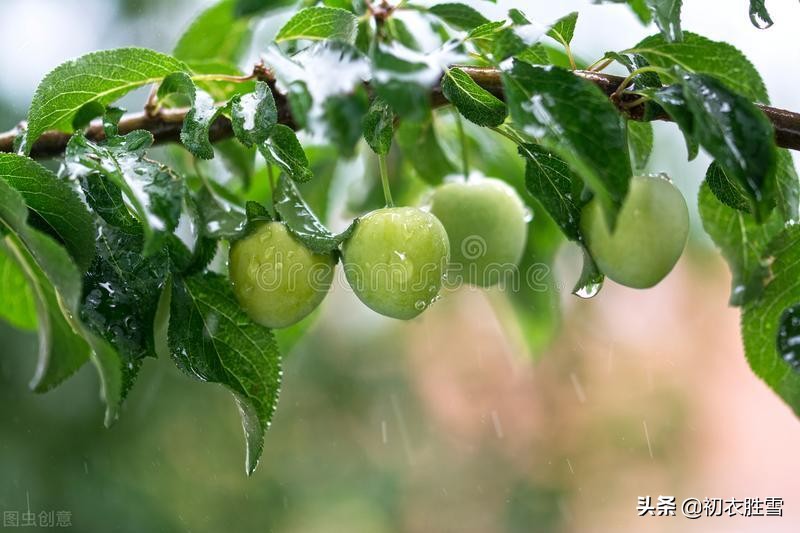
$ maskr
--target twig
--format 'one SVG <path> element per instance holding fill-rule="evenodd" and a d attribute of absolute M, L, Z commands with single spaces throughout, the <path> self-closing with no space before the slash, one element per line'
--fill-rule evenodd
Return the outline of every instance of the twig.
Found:
<path fill-rule="evenodd" d="M 142 112 L 124 115 L 119 124 L 119 132 L 124 134 L 136 129 L 148 130 L 153 134 L 156 143 L 176 142 L 178 138 L 188 108 L 174 109 L 161 109 L 155 117 Z M 777 146 L 800 151 L 800 114 L 790 111 L 757 104 L 774 125 Z M 35 158 L 55 157 L 63 153 L 71 134 L 55 131 L 50 131 L 43 134 L 31 147 L 31 156 Z M 459 66 L 479 85 L 502 100 L 504 96 L 500 72 L 493 68 Z M 291 115 L 285 96 L 274 90 L 274 76 L 262 65 L 256 77 L 269 83 L 275 97 L 279 113 L 279 122 L 295 129 L 296 124 Z M 602 73 L 578 70 L 574 74 L 594 83 L 609 97 L 620 87 L 625 78 Z M 638 95 L 624 93 L 613 103 L 634 120 L 643 120 L 643 105 L 634 105 Z M 233 132 L 229 119 L 221 115 L 212 125 L 209 134 L 212 142 L 232 137 Z M 13 152 L 14 139 L 21 129 L 16 128 L 0 134 L 0 152 Z M 87 128 L 86 135 L 90 140 L 102 140 L 104 136 L 102 124 L 97 120 Z M 432 90 L 431 99 L 434 106 L 441 107 L 449 104 L 437 84 Z M 669 117 L 664 114 L 653 119 L 669 121 Z"/>

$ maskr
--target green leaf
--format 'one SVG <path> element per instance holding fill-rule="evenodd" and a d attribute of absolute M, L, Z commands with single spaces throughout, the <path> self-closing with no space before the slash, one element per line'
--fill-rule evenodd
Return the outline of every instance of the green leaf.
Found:
<path fill-rule="evenodd" d="M 800 220 L 799 206 L 800 200 L 800 181 L 794 165 L 793 159 L 789 151 L 784 149 L 777 149 L 776 172 L 776 180 L 777 186 L 776 193 L 777 207 L 781 211 L 784 221 L 788 223 L 794 223 Z"/>
<path fill-rule="evenodd" d="M 179 71 L 188 72 L 188 67 L 182 62 L 169 56 L 148 49 L 136 48 L 123 48 L 90 53 L 60 65 L 46 75 L 37 88 L 28 115 L 27 148 L 31 147 L 34 141 L 44 132 L 52 129 L 68 132 L 73 130 L 72 121 L 80 109 L 91 104 L 106 106 L 136 88 L 161 81 L 167 75 Z"/>
<path fill-rule="evenodd" d="M 472 7 L 461 3 L 441 3 L 433 6 L 429 8 L 429 12 L 436 16 L 454 28 L 463 31 L 470 31 L 490 21 Z"/>
<path fill-rule="evenodd" d="M 721 202 L 727 206 L 742 212 L 749 213 L 751 212 L 749 200 L 746 193 L 738 183 L 730 179 L 721 167 L 714 161 L 709 167 L 705 177 L 707 183 L 714 196 Z"/>
<path fill-rule="evenodd" d="M 456 168 L 440 144 L 435 128 L 433 115 L 429 114 L 425 120 L 419 121 L 402 121 L 397 131 L 396 139 L 403 153 L 419 176 L 429 184 L 434 186 L 442 183 L 444 177 L 455 172 Z"/>
<path fill-rule="evenodd" d="M 171 94 L 177 93 L 187 97 L 191 103 L 191 110 L 186 114 L 180 135 L 180 140 L 193 155 L 202 159 L 212 159 L 214 155 L 213 147 L 209 139 L 209 131 L 212 124 L 221 113 L 223 108 L 215 104 L 212 96 L 196 87 L 191 77 L 185 73 L 179 72 L 167 76 L 163 81 L 158 90 L 158 97 L 163 98 Z"/>
<path fill-rule="evenodd" d="M 491 41 L 495 38 L 497 33 L 506 25 L 506 21 L 491 21 L 480 25 L 472 29 L 467 35 L 465 39 L 474 41 L 487 40 Z"/>
<path fill-rule="evenodd" d="M 540 43 L 537 43 L 528 47 L 514 56 L 517 59 L 528 63 L 532 65 L 548 65 L 552 63 L 549 56 L 547 48 Z"/>
<path fill-rule="evenodd" d="M 303 9 L 296 14 L 280 29 L 275 38 L 275 42 L 281 42 L 300 39 L 315 40 L 335 39 L 353 43 L 357 32 L 357 18 L 349 11 L 342 9 L 318 6 Z"/>
<path fill-rule="evenodd" d="M 654 135 L 652 123 L 629 120 L 625 122 L 627 125 L 628 143 L 631 155 L 632 165 L 635 172 L 641 173 L 645 171 L 653 149 Z"/>
<path fill-rule="evenodd" d="M 686 74 L 682 82 L 687 107 L 694 117 L 694 133 L 699 142 L 724 170 L 727 176 L 736 181 L 746 193 L 756 218 L 763 219 L 774 204 L 774 177 L 776 158 L 773 127 L 762 111 L 744 97 L 733 92 L 716 79 L 706 75 Z"/>
<path fill-rule="evenodd" d="M 253 323 L 240 308 L 233 294 L 228 280 L 217 274 L 209 273 L 199 276 L 174 280 L 168 334 L 170 351 L 176 364 L 191 377 L 204 381 L 222 384 L 233 393 L 241 415 L 247 443 L 246 472 L 251 475 L 257 466 L 263 447 L 264 435 L 269 425 L 276 406 L 281 382 L 280 355 L 271 331 Z"/>
<path fill-rule="evenodd" d="M 581 239 L 580 228 L 579 224 L 581 213 L 578 196 L 583 186 L 582 180 L 576 176 L 566 163 L 556 155 L 536 144 L 524 144 L 519 147 L 519 151 L 526 161 L 525 181 L 527 189 L 533 197 L 537 199 L 550 216 L 569 239 L 577 241 Z"/>
<path fill-rule="evenodd" d="M 118 353 L 122 378 L 122 399 L 126 396 L 134 382 L 144 358 L 155 357 L 154 333 L 153 326 L 162 286 L 169 276 L 170 268 L 170 257 L 166 247 L 147 257 L 142 254 L 144 234 L 140 227 L 116 228 L 106 224 L 101 224 L 96 243 L 97 256 L 91 268 L 84 277 L 83 299 L 80 314 L 83 323 L 111 345 Z"/>
<path fill-rule="evenodd" d="M 37 392 L 45 392 L 57 386 L 77 371 L 89 359 L 89 347 L 86 342 L 75 329 L 68 318 L 70 311 L 62 306 L 56 289 L 49 281 L 30 254 L 24 248 L 20 241 L 9 236 L 5 241 L 3 247 L 13 255 L 19 267 L 24 273 L 33 294 L 38 318 L 38 359 L 35 374 L 30 383 L 30 388 Z"/>
<path fill-rule="evenodd" d="M 32 331 L 37 329 L 37 314 L 35 298 L 23 272 L 1 239 L 0 241 L 0 317 L 14 327 L 19 329 Z"/>
<path fill-rule="evenodd" d="M 363 134 L 363 123 L 369 109 L 369 98 L 364 88 L 359 86 L 350 94 L 333 95 L 327 98 L 323 105 L 324 117 L 327 137 L 331 140 L 332 144 L 338 148 L 343 158 L 352 158 L 355 154 L 356 147 Z"/>
<path fill-rule="evenodd" d="M 4 181 L 0 179 L 0 227 L 6 235 L 4 242 L 4 250 L 11 255 L 31 286 L 37 307 L 39 340 L 39 356 L 36 373 L 31 383 L 31 388 L 41 392 L 51 389 L 75 372 L 88 359 L 89 348 L 75 331 L 74 326 L 68 322 L 69 317 L 74 315 L 80 295 L 81 285 L 79 272 L 67 253 L 55 240 L 28 225 L 28 212 L 22 196 Z"/>
<path fill-rule="evenodd" d="M 225 238 L 230 239 L 239 235 L 244 228 L 246 220 L 244 210 L 239 206 L 227 200 L 220 195 L 206 187 L 192 196 L 193 206 L 203 235 L 213 239 Z"/>
<path fill-rule="evenodd" d="M 34 227 L 52 236 L 64 245 L 81 270 L 86 271 L 94 256 L 94 250 L 86 243 L 91 243 L 95 237 L 95 227 L 92 217 L 71 185 L 31 159 L 14 154 L 0 154 L 0 179 L 4 180 L 22 195 L 30 212 L 29 223 Z"/>
<path fill-rule="evenodd" d="M 390 107 L 383 101 L 376 97 L 373 101 L 367 114 L 364 119 L 363 130 L 365 139 L 367 143 L 374 152 L 380 155 L 384 155 L 388 153 L 391 147 L 394 131 L 394 115 Z"/>
<path fill-rule="evenodd" d="M 295 5 L 298 0 L 236 0 L 236 7 L 235 14 L 240 17 L 258 14 L 263 15 L 284 9 Z"/>
<path fill-rule="evenodd" d="M 426 63 L 424 56 L 403 47 L 397 43 L 392 46 L 379 44 L 372 49 L 373 77 L 372 84 L 378 96 L 390 105 L 395 113 L 408 120 L 421 120 L 429 113 L 430 105 L 430 91 L 431 85 L 440 79 L 441 74 L 438 67 L 432 68 L 430 64 Z"/>
<path fill-rule="evenodd" d="M 300 143 L 292 129 L 279 123 L 273 129 L 267 143 L 258 147 L 266 159 L 279 167 L 295 181 L 302 182 L 310 180 L 313 176 L 310 168 L 308 159 Z"/>
<path fill-rule="evenodd" d="M 683 33 L 681 29 L 681 16 L 682 0 L 645 0 L 645 2 L 653 14 L 653 18 L 665 38 L 670 41 L 679 41 L 683 38 Z"/>
<path fill-rule="evenodd" d="M 13 247 L 14 256 L 29 282 L 37 302 L 40 359 L 32 386 L 36 390 L 46 390 L 53 387 L 71 374 L 85 361 L 89 351 L 100 376 L 102 396 L 106 404 L 105 424 L 110 425 L 117 416 L 122 398 L 119 356 L 106 342 L 96 336 L 76 319 L 82 288 L 81 278 L 74 262 L 65 250 L 49 236 L 28 225 L 29 212 L 20 193 L 11 188 L 4 180 L 0 180 L 0 229 L 9 234 L 4 245 Z"/>
<path fill-rule="evenodd" d="M 584 181 L 599 200 L 612 227 L 626 194 L 632 173 L 623 123 L 615 107 L 598 87 L 564 69 L 553 67 L 537 67 L 515 59 L 512 70 L 503 72 L 502 77 L 509 109 L 514 123 L 529 135 L 542 139 L 543 144 L 558 154 Z"/>
<path fill-rule="evenodd" d="M 711 75 L 721 80 L 731 89 L 754 101 L 765 103 L 769 102 L 767 91 L 760 75 L 753 65 L 738 49 L 727 43 L 714 41 L 686 31 L 682 42 L 667 42 L 662 35 L 655 35 L 647 38 L 625 53 L 639 53 L 652 65 L 665 68 L 677 66 L 686 71 Z"/>
<path fill-rule="evenodd" d="M 657 90 L 643 90 L 642 93 L 647 95 L 658 105 L 663 108 L 678 126 L 683 134 L 687 148 L 688 159 L 693 160 L 699 153 L 699 143 L 696 138 L 694 131 L 694 118 L 686 103 L 682 87 L 679 85 L 671 85 Z"/>
<path fill-rule="evenodd" d="M 337 250 L 339 245 L 351 235 L 355 226 L 355 222 L 344 232 L 338 235 L 334 234 L 324 226 L 303 199 L 294 182 L 282 174 L 279 180 L 274 195 L 275 209 L 279 216 L 293 235 L 307 247 L 314 252 L 320 254 L 327 254 Z"/>
<path fill-rule="evenodd" d="M 760 29 L 770 28 L 774 23 L 767 10 L 765 4 L 765 0 L 750 0 L 750 7 L 749 11 L 752 24 L 756 27 Z"/>
<path fill-rule="evenodd" d="M 740 306 L 755 299 L 761 295 L 766 280 L 769 276 L 769 265 L 765 259 L 765 251 L 767 246 L 784 225 L 775 211 L 763 224 L 757 224 L 752 215 L 737 210 L 722 203 L 714 196 L 707 182 L 701 186 L 698 199 L 700 216 L 705 230 L 720 249 L 728 264 L 733 277 L 730 304 Z"/>
<path fill-rule="evenodd" d="M 230 101 L 232 127 L 238 140 L 247 146 L 264 143 L 268 140 L 273 128 L 277 123 L 277 107 L 269 85 L 263 82 L 257 82 L 255 92 L 235 97 Z"/>
<path fill-rule="evenodd" d="M 465 118 L 480 126 L 498 126 L 504 122 L 507 115 L 506 105 L 500 100 L 477 84 L 472 78 L 459 68 L 451 68 L 445 72 L 442 82 L 442 91 L 445 97 L 452 103 Z"/>
<path fill-rule="evenodd" d="M 202 61 L 215 60 L 232 63 L 238 62 L 249 45 L 252 34 L 250 22 L 247 18 L 241 18 L 236 15 L 236 0 L 222 0 L 203 11 L 191 24 L 180 38 L 173 51 L 174 57 L 186 61 Z"/>
<path fill-rule="evenodd" d="M 572 41 L 579 14 L 578 12 L 573 12 L 558 20 L 547 33 L 548 36 L 554 39 L 563 45 L 568 47 Z"/>
<path fill-rule="evenodd" d="M 647 0 L 627 0 L 627 3 L 633 12 L 639 19 L 643 24 L 649 24 L 652 20 L 652 13 L 649 8 L 647 4 Z M 616 0 L 618 3 L 626 0 Z"/>
<path fill-rule="evenodd" d="M 144 233 L 144 253 L 149 256 L 160 248 L 164 235 L 175 231 L 180 215 L 185 184 L 165 166 L 147 158 L 145 153 L 153 141 L 151 133 L 140 130 L 136 130 L 124 136 L 112 136 L 102 143 L 96 143 L 79 134 L 74 135 L 68 143 L 65 155 L 69 172 L 75 177 L 81 179 L 88 200 L 97 202 L 92 206 L 109 223 L 120 226 L 131 225 L 131 210 L 142 225 Z"/>
<path fill-rule="evenodd" d="M 255 157 L 257 152 L 255 147 L 246 147 L 235 139 L 227 139 L 216 142 L 214 146 L 216 152 L 221 157 L 229 171 L 240 180 L 244 189 L 249 190 L 252 185 L 252 180 L 255 173 Z"/>
<path fill-rule="evenodd" d="M 792 226 L 786 228 L 775 240 L 769 248 L 768 257 L 772 260 L 771 267 L 772 276 L 764 291 L 763 296 L 745 306 L 742 316 L 742 334 L 747 360 L 755 374 L 765 381 L 787 404 L 796 414 L 800 416 L 800 373 L 797 369 L 791 344 L 786 342 L 786 336 L 796 329 L 796 323 L 793 319 L 800 296 L 800 227 Z"/>
<path fill-rule="evenodd" d="M 491 43 L 491 53 L 495 62 L 498 64 L 513 56 L 524 53 L 531 46 L 512 28 L 504 28 L 496 33 Z"/>

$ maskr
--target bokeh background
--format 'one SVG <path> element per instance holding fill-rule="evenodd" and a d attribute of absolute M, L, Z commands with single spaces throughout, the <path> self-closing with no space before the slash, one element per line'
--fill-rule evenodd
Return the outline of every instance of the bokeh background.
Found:
<path fill-rule="evenodd" d="M 578 273 L 579 255 L 567 246 L 559 252 L 556 273 L 562 313 L 558 324 L 544 312 L 534 351 L 499 294 L 465 290 L 451 292 L 416 321 L 401 323 L 376 317 L 341 287 L 331 294 L 308 332 L 285 357 L 284 389 L 259 468 L 252 478 L 245 477 L 241 426 L 231 396 L 222 388 L 190 381 L 167 360 L 148 361 L 117 425 L 104 430 L 96 375 L 90 365 L 50 394 L 34 395 L 26 387 L 35 365 L 37 338 L 0 324 L 0 511 L 70 510 L 74 530 L 88 532 L 176 531 L 365 532 L 800 531 L 800 425 L 789 409 L 748 370 L 738 333 L 738 312 L 726 305 L 731 278 L 694 217 L 695 225 L 686 255 L 665 282 L 648 292 L 608 284 L 594 300 L 581 300 L 568 293 Z M 0 0 L 0 129 L 11 128 L 24 115 L 39 78 L 63 60 L 97 49 L 136 44 L 168 52 L 185 26 L 209 1 L 181 0 Z M 775 105 L 800 110 L 798 84 L 800 6 L 795 2 L 767 2 L 777 25 L 761 32 L 749 24 L 746 0 L 685 0 L 684 28 L 738 46 L 762 72 Z M 590 62 L 609 50 L 624 49 L 655 30 L 642 27 L 623 5 L 596 6 L 587 1 L 530 2 L 512 2 L 543 24 L 577 9 L 581 14 L 573 49 Z M 784 518 L 637 518 L 637 495 L 689 497 L 785 498 Z M 671 173 L 692 207 L 709 159 L 686 163 L 684 144 L 673 125 L 658 124 L 651 170 Z M 521 173 L 521 168 L 489 144 L 474 157 L 489 172 Z M 254 58 L 286 16 L 280 14 L 260 27 L 250 57 Z M 358 183 L 359 164 L 343 164 L 337 175 L 351 173 L 348 188 Z M 482 10 L 504 13 L 513 3 L 500 1 L 495 8 L 483 1 Z M 142 103 L 139 94 L 127 102 L 132 108 Z"/>

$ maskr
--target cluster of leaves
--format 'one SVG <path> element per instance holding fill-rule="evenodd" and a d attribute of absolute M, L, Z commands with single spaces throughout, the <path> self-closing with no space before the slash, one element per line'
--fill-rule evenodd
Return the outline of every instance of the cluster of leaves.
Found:
<path fill-rule="evenodd" d="M 275 332 L 254 324 L 237 306 L 218 256 L 224 244 L 240 237 L 258 220 L 281 219 L 311 250 L 333 252 L 348 235 L 329 232 L 311 206 L 324 216 L 333 164 L 315 166 L 314 148 L 302 145 L 294 128 L 333 147 L 327 161 L 362 154 L 362 146 L 406 164 L 418 185 L 437 185 L 453 170 L 436 107 L 442 98 L 471 124 L 473 137 L 488 129 L 510 141 L 524 163 L 524 180 L 508 176 L 540 218 L 531 229 L 525 263 L 550 262 L 563 238 L 582 245 L 581 208 L 595 196 L 612 225 L 626 196 L 631 175 L 645 170 L 653 144 L 652 118 L 670 116 L 685 135 L 690 159 L 702 148 L 714 158 L 699 196 L 703 224 L 728 260 L 735 278 L 731 302 L 743 308 L 743 334 L 748 358 L 755 372 L 769 383 L 795 411 L 800 412 L 800 375 L 792 341 L 798 333 L 797 219 L 800 188 L 789 153 L 775 147 L 772 127 L 755 103 L 769 103 L 764 83 L 750 62 L 735 47 L 680 30 L 680 0 L 628 0 L 644 21 L 654 19 L 661 31 L 626 50 L 607 53 L 596 65 L 617 61 L 632 73 L 618 93 L 638 98 L 645 121 L 633 121 L 595 85 L 573 71 L 579 63 L 570 50 L 579 15 L 574 12 L 543 28 L 515 8 L 502 20 L 491 20 L 464 3 L 375 5 L 359 1 L 308 2 L 283 25 L 262 57 L 275 79 L 242 74 L 237 65 L 249 47 L 255 19 L 293 1 L 222 0 L 202 13 L 181 37 L 172 55 L 132 48 L 96 52 L 63 64 L 44 77 L 33 99 L 18 154 L 0 154 L 0 286 L 3 290 L 0 315 L 18 327 L 39 330 L 41 355 L 32 387 L 39 392 L 55 387 L 91 358 L 100 375 L 108 425 L 115 419 L 146 358 L 169 355 L 190 377 L 226 386 L 235 396 L 247 437 L 247 472 L 254 471 L 277 400 L 281 375 L 279 346 L 297 338 L 298 330 Z M 153 132 L 124 130 L 121 110 L 109 106 L 131 90 L 150 84 L 157 87 L 150 100 L 158 108 L 188 106 L 179 137 L 185 152 L 169 152 L 170 166 L 152 159 Z M 528 323 L 532 345 L 541 346 L 541 325 L 558 300 L 524 288 L 510 296 L 521 322 Z M 49 129 L 73 133 L 57 174 L 23 155 Z M 587 251 L 584 272 L 575 291 L 583 296 L 597 293 L 603 278 Z M 206 175 L 201 162 L 219 155 L 234 176 L 226 183 Z M 85 127 L 101 116 L 104 136 L 88 138 Z M 475 67 L 492 67 L 500 82 L 490 87 Z M 211 144 L 227 124 L 236 139 Z M 762 2 L 753 1 L 750 10 L 768 21 Z M 256 154 L 265 161 L 256 171 Z"/>

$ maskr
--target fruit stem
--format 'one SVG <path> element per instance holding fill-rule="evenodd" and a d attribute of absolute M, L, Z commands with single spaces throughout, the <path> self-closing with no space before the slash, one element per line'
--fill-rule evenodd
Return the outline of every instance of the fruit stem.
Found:
<path fill-rule="evenodd" d="M 273 206 L 274 208 L 275 202 L 275 197 L 274 197 L 276 186 L 277 188 L 274 172 L 272 165 L 268 163 L 267 166 L 267 171 L 270 188 L 270 194 Z"/>
<path fill-rule="evenodd" d="M 460 113 L 455 112 L 457 127 L 460 141 L 462 164 L 462 170 L 465 180 L 469 179 L 470 170 L 468 142 L 463 123 Z"/>
<path fill-rule="evenodd" d="M 386 157 L 384 154 L 378 155 L 380 174 L 384 195 L 387 207 L 394 207 L 394 202 L 391 193 L 388 176 L 388 171 Z"/>

